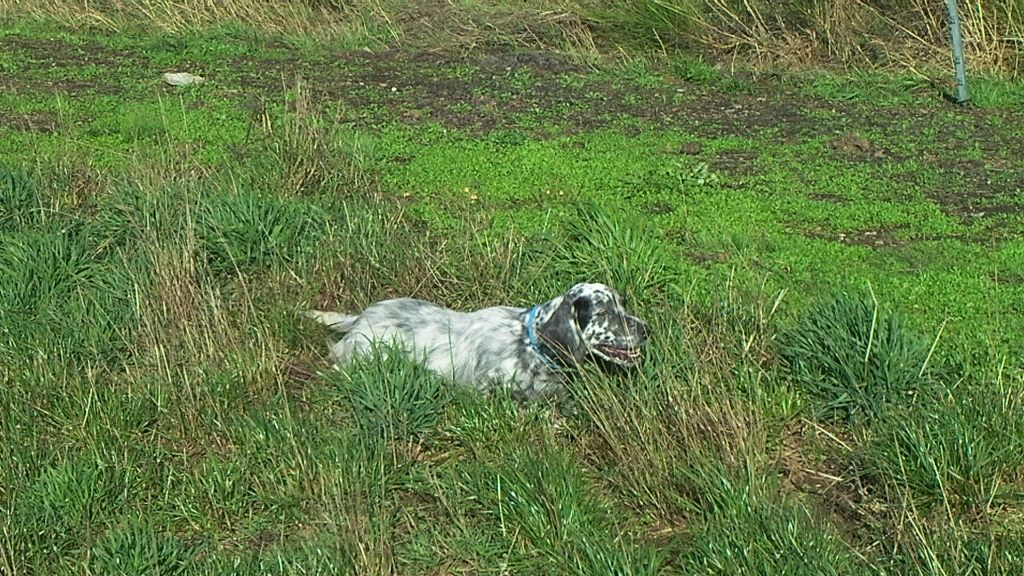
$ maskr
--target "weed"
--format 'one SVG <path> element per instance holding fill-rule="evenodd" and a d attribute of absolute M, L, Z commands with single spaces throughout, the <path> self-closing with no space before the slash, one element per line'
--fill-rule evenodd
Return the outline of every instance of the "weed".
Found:
<path fill-rule="evenodd" d="M 385 347 L 372 354 L 353 362 L 341 377 L 345 396 L 352 407 L 354 420 L 358 428 L 369 437 L 381 437 L 387 439 L 412 440 L 435 427 L 446 402 L 445 381 L 423 368 L 406 360 L 401 353 L 389 352 Z"/>
<path fill-rule="evenodd" d="M 290 261 L 314 250 L 324 226 L 325 215 L 315 207 L 295 200 L 249 193 L 223 194 L 205 199 L 197 223 L 196 235 L 207 256 L 207 261 L 212 272 L 232 274 L 239 270 L 248 271 L 267 268 L 275 263 Z"/>
<path fill-rule="evenodd" d="M 254 156 L 261 173 L 269 172 L 269 178 L 277 182 L 276 192 L 287 194 L 312 194 L 325 192 L 353 196 L 373 189 L 377 155 L 376 140 L 366 132 L 342 125 L 337 117 L 327 114 L 311 97 L 307 84 L 298 80 L 285 103 L 285 112 L 263 107 L 260 119 L 261 147 Z M 269 167 L 258 165 L 268 160 L 272 161 Z"/>
<path fill-rule="evenodd" d="M 157 534 L 152 527 L 140 520 L 133 520 L 124 525 L 112 528 L 101 536 L 90 552 L 90 569 L 97 573 L 126 575 L 133 574 L 154 573 L 176 575 L 185 573 L 189 567 L 189 551 L 171 536 Z"/>
<path fill-rule="evenodd" d="M 692 162 L 685 160 L 674 160 L 632 178 L 625 183 L 626 189 L 641 191 L 645 193 L 657 193 L 677 195 L 684 195 L 691 194 L 719 186 L 722 180 L 719 174 L 714 171 L 707 162 Z"/>
<path fill-rule="evenodd" d="M 565 268 L 565 276 L 572 270 L 588 270 L 592 278 L 616 287 L 630 297 L 640 300 L 651 297 L 658 293 L 679 289 L 679 269 L 671 254 L 662 245 L 652 229 L 637 219 L 618 211 L 605 210 L 594 203 L 580 206 L 575 217 L 567 223 L 566 241 L 559 244 L 559 254 L 554 264 Z"/>
<path fill-rule="evenodd" d="M 0 232 L 22 228 L 38 221 L 38 213 L 43 207 L 36 204 L 41 198 L 31 178 L 21 172 L 12 170 L 0 165 Z"/>
<path fill-rule="evenodd" d="M 712 66 L 700 58 L 676 58 L 671 61 L 671 71 L 680 78 L 687 81 L 697 83 L 706 83 L 710 82 L 716 78 L 717 74 Z"/>
<path fill-rule="evenodd" d="M 896 313 L 889 313 L 879 307 L 877 301 L 861 293 L 841 293 L 812 307 L 778 336 L 778 350 L 785 367 L 796 381 L 814 400 L 817 414 L 848 421 L 875 418 L 893 407 L 910 406 L 928 397 L 932 373 L 928 364 L 932 351 L 929 341 L 907 327 L 904 320 Z"/>
<path fill-rule="evenodd" d="M 733 76 L 731 76 L 722 80 L 719 84 L 721 90 L 726 93 L 735 94 L 754 94 L 758 87 L 751 81 Z"/>
<path fill-rule="evenodd" d="M 911 501 L 916 512 L 924 516 L 935 510 L 941 510 L 951 524 L 970 523 L 990 511 L 1013 509 L 1024 495 L 1020 482 L 1024 477 L 1024 422 L 1019 414 L 1024 397 L 1018 386 L 1012 385 L 1009 390 L 998 390 L 991 386 L 953 390 L 951 396 L 930 406 L 928 410 L 900 410 L 884 420 L 874 430 L 876 437 L 864 450 L 862 457 L 870 476 L 877 480 L 887 499 L 899 503 L 905 498 Z"/>

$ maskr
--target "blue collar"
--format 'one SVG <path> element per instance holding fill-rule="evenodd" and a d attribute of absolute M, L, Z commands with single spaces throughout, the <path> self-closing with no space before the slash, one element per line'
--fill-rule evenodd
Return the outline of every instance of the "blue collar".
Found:
<path fill-rule="evenodd" d="M 553 370 L 557 370 L 559 366 L 543 353 L 541 349 L 535 333 L 535 322 L 539 306 L 534 306 L 528 311 L 526 319 L 526 325 L 528 340 L 533 351 L 540 357 L 547 367 Z"/>

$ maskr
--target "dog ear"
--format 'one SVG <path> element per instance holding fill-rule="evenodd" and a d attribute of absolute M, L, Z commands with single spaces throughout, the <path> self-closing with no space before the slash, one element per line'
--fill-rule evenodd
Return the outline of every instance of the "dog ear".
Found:
<path fill-rule="evenodd" d="M 587 354 L 587 349 L 581 338 L 580 329 L 578 325 L 578 317 L 581 312 L 577 308 L 576 304 L 578 300 L 566 297 L 562 301 L 551 316 L 542 324 L 538 325 L 537 330 L 540 343 L 546 348 L 552 351 L 554 356 L 564 364 L 572 365 L 581 362 Z"/>
<path fill-rule="evenodd" d="M 594 306 L 592 301 L 588 298 L 577 297 L 573 301 L 573 317 L 580 332 L 582 332 L 586 329 L 594 315 Z"/>

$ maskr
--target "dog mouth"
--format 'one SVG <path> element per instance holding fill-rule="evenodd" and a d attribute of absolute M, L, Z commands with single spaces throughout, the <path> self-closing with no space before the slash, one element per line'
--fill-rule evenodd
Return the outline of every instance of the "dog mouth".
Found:
<path fill-rule="evenodd" d="M 628 365 L 635 365 L 641 359 L 641 352 L 640 348 L 624 346 L 604 345 L 600 345 L 595 348 L 598 355 L 608 360 L 619 364 Z"/>

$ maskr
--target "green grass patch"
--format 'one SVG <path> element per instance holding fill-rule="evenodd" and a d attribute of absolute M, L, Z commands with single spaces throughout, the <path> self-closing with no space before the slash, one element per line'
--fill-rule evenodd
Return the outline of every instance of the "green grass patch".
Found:
<path fill-rule="evenodd" d="M 877 301 L 862 293 L 841 295 L 812 307 L 790 327 L 779 334 L 778 343 L 780 359 L 793 378 L 816 400 L 818 416 L 839 418 L 847 421 L 878 417 L 894 407 L 910 406 L 934 400 L 929 390 L 936 367 L 929 365 L 933 350 L 928 339 L 908 328 L 900 317 L 882 308 Z"/>
<path fill-rule="evenodd" d="M 823 76 L 802 87 L 730 76 L 700 57 L 639 58 L 594 72 L 547 52 L 353 53 L 335 44 L 266 37 L 237 24 L 166 35 L 137 30 L 103 35 L 17 22 L 0 33 L 11 54 L 0 59 L 12 87 L 0 96 L 0 157 L 0 547 L 0 573 L 325 573 L 707 574 L 1020 573 L 1023 432 L 1020 409 L 1024 245 L 1015 179 L 1020 120 L 1009 85 L 978 83 L 980 107 L 944 111 L 926 87 L 899 77 Z M 334 372 L 325 364 L 325 335 L 297 312 L 314 307 L 353 312 L 385 297 L 414 296 L 460 309 L 545 302 L 580 280 L 611 283 L 653 328 L 642 369 L 621 375 L 584 370 L 560 401 L 529 405 L 463 390 L 386 351 Z M 609 13 L 633 10 L 631 34 L 686 25 L 654 4 L 619 3 Z M 208 82 L 184 90 L 163 86 L 158 74 L 173 67 L 204 74 Z M 577 30 L 569 20 L 547 19 L 543 30 Z M 874 298 L 842 291 L 870 285 Z"/>

